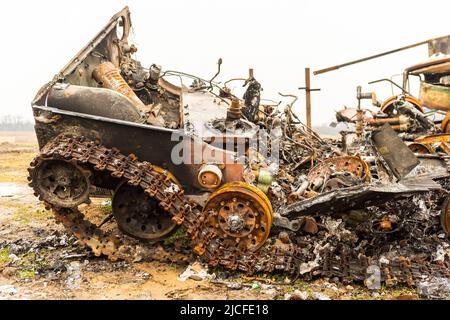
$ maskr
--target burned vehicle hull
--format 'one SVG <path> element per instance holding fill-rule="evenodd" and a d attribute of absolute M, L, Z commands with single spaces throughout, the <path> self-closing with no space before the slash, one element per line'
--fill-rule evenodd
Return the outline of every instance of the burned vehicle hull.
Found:
<path fill-rule="evenodd" d="M 98 255 L 105 254 L 112 259 L 133 257 L 133 253 L 123 254 L 123 246 L 116 235 L 107 235 L 84 218 L 77 207 L 90 202 L 90 197 L 100 190 L 105 190 L 112 195 L 113 216 L 123 234 L 142 241 L 159 241 L 171 234 L 181 225 L 186 229 L 192 240 L 194 251 L 203 256 L 209 256 L 211 262 L 229 254 L 228 250 L 217 251 L 217 241 L 228 242 L 234 251 L 253 252 L 266 243 L 272 224 L 272 207 L 266 195 L 257 188 L 243 181 L 244 167 L 234 159 L 247 150 L 235 150 L 236 141 L 246 149 L 254 124 L 240 120 L 241 108 L 236 99 L 217 98 L 213 93 L 172 85 L 159 76 L 160 68 L 153 64 L 148 71 L 130 57 L 136 49 L 128 44 L 127 38 L 131 25 L 129 12 L 127 7 L 113 17 L 104 29 L 49 83 L 40 90 L 32 104 L 36 123 L 35 128 L 41 152 L 30 165 L 30 184 L 36 194 L 75 235 Z M 215 121 L 223 115 L 223 125 L 243 124 L 244 129 L 228 135 L 203 122 L 193 125 L 199 119 L 192 114 L 203 114 L 205 106 L 216 110 L 209 117 Z M 208 215 L 211 210 L 219 211 L 213 218 Z M 221 230 L 225 239 L 216 236 L 217 230 Z M 232 151 L 228 151 L 223 146 L 232 143 Z"/>
<path fill-rule="evenodd" d="M 317 275 L 340 278 L 347 281 L 362 281 L 371 276 L 368 267 L 381 267 L 380 281 L 414 284 L 424 273 L 449 276 L 447 265 L 400 254 L 387 262 L 376 249 L 357 246 L 374 235 L 366 231 L 376 227 L 383 236 L 394 233 L 399 222 L 386 213 L 402 211 L 394 205 L 423 194 L 439 198 L 433 204 L 442 200 L 442 186 L 432 180 L 447 178 L 446 174 L 405 178 L 420 162 L 396 135 L 390 141 L 394 144 L 385 146 L 374 138 L 365 159 L 345 149 L 338 143 L 322 139 L 295 116 L 290 103 L 283 112 L 260 102 L 260 85 L 251 75 L 245 83 L 249 87 L 241 100 L 213 81 L 217 74 L 210 80 L 171 71 L 163 71 L 156 65 L 145 68 L 131 56 L 137 49 L 126 41 L 131 28 L 130 12 L 125 8 L 113 17 L 104 29 L 64 67 L 62 71 L 39 91 L 32 104 L 40 151 L 29 167 L 30 186 L 68 231 L 98 256 L 105 255 L 112 260 L 122 259 L 134 261 L 145 258 L 179 262 L 194 259 L 193 253 L 212 266 L 221 266 L 250 273 L 279 271 L 310 277 Z M 95 194 L 102 190 L 112 195 L 112 213 L 101 221 L 92 222 L 85 208 Z M 347 231 L 342 215 L 354 210 L 363 210 L 364 232 Z M 281 160 L 278 164 L 253 148 L 252 140 L 256 135 L 258 144 L 273 152 L 279 143 Z M 167 249 L 160 244 L 176 234 L 181 229 L 190 244 Z M 170 84 L 164 77 L 170 74 L 194 78 L 191 86 Z M 403 150 L 403 157 L 412 156 L 405 168 L 395 154 L 395 148 Z M 427 232 L 436 233 L 436 223 L 431 227 L 421 220 Z M 383 213 L 370 215 L 377 205 Z M 260 133 L 264 130 L 270 138 L 265 141 Z M 392 158 L 388 156 L 384 149 L 393 151 Z M 376 154 L 380 159 L 368 160 Z"/>

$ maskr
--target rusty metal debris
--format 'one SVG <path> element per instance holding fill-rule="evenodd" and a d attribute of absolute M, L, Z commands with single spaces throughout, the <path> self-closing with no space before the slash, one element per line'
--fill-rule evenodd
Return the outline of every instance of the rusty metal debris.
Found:
<path fill-rule="evenodd" d="M 107 25 L 55 78 L 40 90 L 32 103 L 40 152 L 29 167 L 30 186 L 68 231 L 98 256 L 104 255 L 113 260 L 157 259 L 175 262 L 192 261 L 194 253 L 211 266 L 220 266 L 249 273 L 264 272 L 285 272 L 309 279 L 316 276 L 337 278 L 344 282 L 360 281 L 372 286 L 379 282 L 415 285 L 426 277 L 450 278 L 448 254 L 435 254 L 448 243 L 450 212 L 447 191 L 450 184 L 448 134 L 426 115 L 420 101 L 405 92 L 382 103 L 378 102 L 375 94 L 357 90 L 358 108 L 338 112 L 337 120 L 355 124 L 355 130 L 342 133 L 342 139 L 324 139 L 303 123 L 292 110 L 297 97 L 291 94 L 279 94 L 293 100 L 283 108 L 279 103 L 268 102 L 261 97 L 261 86 L 251 70 L 248 77 L 216 82 L 222 63 L 219 58 L 217 73 L 209 80 L 181 72 L 166 70 L 153 63 L 148 69 L 132 58 L 137 47 L 128 43 L 131 22 L 128 8 L 123 8 Z M 85 212 L 86 206 L 97 189 L 113 191 L 112 215 L 100 224 L 94 224 Z M 191 246 L 163 247 L 160 242 L 178 230 L 185 230 Z M 407 72 L 440 74 L 439 81 L 446 87 L 445 69 L 422 65 Z M 235 80 L 243 80 L 246 91 L 242 98 L 236 97 L 226 84 Z M 361 105 L 367 98 L 380 109 L 376 112 L 367 112 Z M 174 76 L 182 81 L 180 86 L 172 84 L 166 78 Z M 279 157 L 270 157 L 273 151 L 279 151 Z"/>

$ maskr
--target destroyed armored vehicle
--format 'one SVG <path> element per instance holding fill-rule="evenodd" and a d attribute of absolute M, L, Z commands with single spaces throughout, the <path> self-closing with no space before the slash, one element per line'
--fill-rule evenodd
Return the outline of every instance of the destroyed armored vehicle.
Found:
<path fill-rule="evenodd" d="M 34 161 L 30 170 L 31 185 L 41 200 L 58 212 L 65 225 L 73 225 L 72 231 L 98 254 L 105 254 L 114 259 L 120 254 L 115 242 L 108 237 L 99 236 L 89 223 L 79 225 L 80 213 L 76 208 L 83 203 L 90 203 L 89 197 L 102 192 L 112 193 L 112 211 L 119 228 L 129 236 L 142 240 L 156 241 L 169 237 L 182 223 L 198 244 L 194 247 L 197 253 L 203 255 L 208 248 L 207 241 L 212 235 L 206 229 L 211 228 L 238 249 L 253 252 L 263 245 L 268 237 L 272 226 L 272 206 L 266 195 L 258 188 L 267 189 L 273 179 L 268 171 L 248 171 L 254 184 L 245 183 L 243 162 L 237 161 L 248 152 L 250 139 L 258 127 L 252 122 L 244 119 L 243 114 L 255 121 L 259 112 L 259 84 L 251 76 L 246 82 L 248 88 L 243 99 L 235 98 L 226 88 L 219 88 L 213 81 L 171 71 L 162 72 L 160 66 L 152 65 L 147 69 L 131 57 L 137 48 L 127 42 L 131 26 L 129 9 L 125 8 L 113 17 L 104 29 L 84 48 L 47 84 L 39 91 L 32 104 L 35 121 L 35 127 L 41 153 Z M 177 86 L 164 79 L 169 75 L 194 79 L 191 86 Z M 216 215 L 204 217 L 212 210 Z"/>
<path fill-rule="evenodd" d="M 131 25 L 129 9 L 124 8 L 47 84 L 42 87 L 32 102 L 32 106 L 40 152 L 29 166 L 29 180 L 35 194 L 81 244 L 90 248 L 97 256 L 105 255 L 112 260 L 122 259 L 135 261 L 146 257 L 176 261 L 192 260 L 191 251 L 209 264 L 251 273 L 281 271 L 308 277 L 318 275 L 361 281 L 368 276 L 368 267 L 375 264 L 382 268 L 381 281 L 410 282 L 422 273 L 449 274 L 448 267 L 399 255 L 387 262 L 380 250 L 390 246 L 374 245 L 383 240 L 401 241 L 389 237 L 400 229 L 401 206 L 421 201 L 421 194 L 429 195 L 443 187 L 436 180 L 448 177 L 448 171 L 440 159 L 428 166 L 406 146 L 389 125 L 380 128 L 368 143 L 361 139 L 357 152 L 341 142 L 323 139 L 304 125 L 292 111 L 293 101 L 283 109 L 275 102 L 265 103 L 261 96 L 261 86 L 250 71 L 248 79 L 232 79 L 221 84 L 215 80 L 220 71 L 221 59 L 216 74 L 209 80 L 181 72 L 164 71 L 156 63 L 147 68 L 133 58 L 137 48 L 128 42 Z M 92 216 L 88 209 L 91 199 L 102 194 L 112 196 L 112 214 L 100 219 Z M 189 240 L 189 249 L 179 245 L 168 251 L 158 244 L 177 237 L 178 230 L 184 230 Z M 226 85 L 233 80 L 245 80 L 246 91 L 242 98 L 236 97 Z M 352 210 L 363 210 L 363 218 L 354 231 L 345 230 L 343 224 L 351 225 Z M 435 235 L 442 231 L 434 222 L 434 217 L 420 220 L 422 229 Z M 426 238 L 408 231 L 401 231 L 416 241 Z M 433 194 L 433 211 L 444 197 Z M 181 80 L 179 86 L 167 81 L 170 77 Z M 432 246 L 439 246 L 442 236 Z"/>

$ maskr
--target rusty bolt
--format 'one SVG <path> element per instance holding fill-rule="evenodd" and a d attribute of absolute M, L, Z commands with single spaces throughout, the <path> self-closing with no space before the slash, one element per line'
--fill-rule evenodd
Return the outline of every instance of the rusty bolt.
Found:
<path fill-rule="evenodd" d="M 226 120 L 231 121 L 240 119 L 242 114 L 242 109 L 240 103 L 241 102 L 237 99 L 233 99 L 231 103 L 231 106 L 228 108 L 227 113 Z"/>

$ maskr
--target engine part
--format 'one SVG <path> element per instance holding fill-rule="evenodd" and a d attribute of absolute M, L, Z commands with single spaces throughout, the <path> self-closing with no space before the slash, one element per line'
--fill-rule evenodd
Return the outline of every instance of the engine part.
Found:
<path fill-rule="evenodd" d="M 399 115 L 398 117 L 388 118 L 380 118 L 370 119 L 368 122 L 369 125 L 377 126 L 381 126 L 387 123 L 393 125 L 401 125 L 408 124 L 410 120 L 409 117 L 408 117 L 404 115 Z"/>
<path fill-rule="evenodd" d="M 415 97 L 408 95 L 404 95 L 403 97 L 399 96 L 393 96 L 389 98 L 382 103 L 380 107 L 380 111 L 387 114 L 391 116 L 395 116 L 396 110 L 396 104 L 399 99 L 402 98 L 407 102 L 411 104 L 418 112 L 423 113 L 423 107 L 422 109 L 421 104 Z"/>
<path fill-rule="evenodd" d="M 257 182 L 256 186 L 262 191 L 267 194 L 271 185 L 274 180 L 273 176 L 268 170 L 260 169 L 255 175 Z"/>
<path fill-rule="evenodd" d="M 149 73 L 147 85 L 152 89 L 155 90 L 158 88 L 158 85 L 160 77 L 161 70 L 161 66 L 154 64 L 152 64 L 149 69 Z"/>
<path fill-rule="evenodd" d="M 119 70 L 113 63 L 108 61 L 98 65 L 93 72 L 92 76 L 99 84 L 105 88 L 111 89 L 120 93 L 129 98 L 136 107 L 141 110 L 145 108 L 144 104 L 141 101 L 130 87 L 125 81 L 121 75 Z"/>
<path fill-rule="evenodd" d="M 240 101 L 237 99 L 232 99 L 231 104 L 227 111 L 226 121 L 232 121 L 240 119 L 242 114 L 242 110 L 241 108 Z"/>
<path fill-rule="evenodd" d="M 408 131 L 410 127 L 409 124 L 401 124 L 397 125 L 390 125 L 393 130 L 400 132 L 404 132 Z M 381 126 L 374 126 L 376 127 L 371 127 L 366 130 L 371 131 L 376 132 L 381 130 Z"/>
<path fill-rule="evenodd" d="M 341 157 L 336 157 L 327 159 L 317 165 L 310 170 L 308 174 L 308 181 L 310 181 L 310 189 L 315 190 L 323 186 L 323 185 L 333 173 L 340 172 L 346 172 L 352 174 L 363 181 L 371 181 L 370 169 L 366 162 L 359 157 L 355 156 L 345 156 Z"/>
<path fill-rule="evenodd" d="M 208 190 L 210 190 L 215 189 L 219 187 L 222 181 L 222 172 L 218 166 L 213 164 L 206 164 L 201 167 L 198 174 L 198 183 L 204 188 Z"/>

